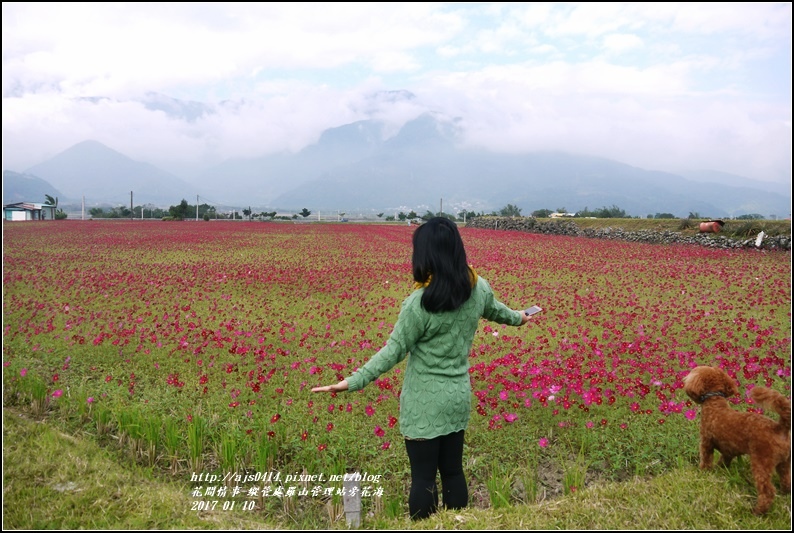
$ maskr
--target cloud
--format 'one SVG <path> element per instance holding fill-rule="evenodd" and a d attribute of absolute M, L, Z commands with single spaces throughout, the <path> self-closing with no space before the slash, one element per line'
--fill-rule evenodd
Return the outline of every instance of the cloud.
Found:
<path fill-rule="evenodd" d="M 189 175 L 229 157 L 254 157 L 283 150 L 296 151 L 317 140 L 324 129 L 368 118 L 387 120 L 391 134 L 404 122 L 427 110 L 462 119 L 466 142 L 502 151 L 553 149 L 598 155 L 653 169 L 709 168 L 769 181 L 789 182 L 791 171 L 791 4 L 785 3 L 219 3 L 3 3 L 3 168 L 21 171 L 85 139 L 95 139 L 131 157 Z M 152 93 L 194 104 L 209 111 L 193 118 L 145 104 Z"/>

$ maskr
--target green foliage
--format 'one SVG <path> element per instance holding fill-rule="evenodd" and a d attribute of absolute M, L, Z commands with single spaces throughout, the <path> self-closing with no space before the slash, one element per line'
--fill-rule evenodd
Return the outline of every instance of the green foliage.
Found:
<path fill-rule="evenodd" d="M 304 207 L 299 214 L 305 218 L 306 218 L 311 215 L 311 211 Z"/>
<path fill-rule="evenodd" d="M 200 472 L 204 466 L 203 455 L 205 445 L 207 429 L 205 420 L 199 416 L 194 416 L 192 421 L 188 427 L 187 440 L 190 466 L 194 472 Z"/>
<path fill-rule="evenodd" d="M 499 464 L 492 466 L 491 474 L 486 480 L 486 486 L 488 490 L 489 498 L 492 508 L 497 509 L 510 506 L 511 487 L 513 476 L 503 467 Z"/>
<path fill-rule="evenodd" d="M 508 204 L 499 210 L 499 216 L 512 217 L 516 217 L 521 216 L 521 208 L 518 207 L 512 204 Z"/>
<path fill-rule="evenodd" d="M 563 493 L 567 494 L 584 489 L 586 476 L 589 466 L 589 462 L 585 456 L 584 444 L 582 444 L 577 454 L 573 460 L 560 459 L 563 466 Z"/>
<path fill-rule="evenodd" d="M 176 220 L 183 220 L 189 216 L 190 208 L 188 202 L 183 198 L 179 205 L 169 207 L 169 213 L 172 218 Z"/>
<path fill-rule="evenodd" d="M 539 209 L 539 210 L 532 211 L 531 216 L 537 218 L 548 218 L 551 214 L 553 211 L 549 209 Z"/>

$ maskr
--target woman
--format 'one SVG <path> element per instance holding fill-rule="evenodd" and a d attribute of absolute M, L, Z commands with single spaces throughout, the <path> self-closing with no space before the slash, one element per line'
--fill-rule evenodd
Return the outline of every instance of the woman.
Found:
<path fill-rule="evenodd" d="M 468 266 L 464 246 L 456 225 L 445 218 L 435 217 L 417 228 L 413 235 L 413 275 L 417 289 L 403 301 L 399 316 L 387 343 L 362 367 L 346 379 L 334 385 L 315 387 L 313 392 L 335 392 L 359 390 L 409 355 L 400 398 L 400 430 L 404 437 L 411 468 L 412 480 L 409 499 L 409 511 L 413 519 L 425 518 L 438 508 L 436 476 L 440 470 L 444 507 L 454 509 L 467 507 L 468 491 L 462 465 L 464 432 L 468 424 L 471 406 L 471 389 L 468 360 L 472 342 L 481 318 L 504 324 L 519 326 L 530 320 L 523 312 L 510 309 L 496 299 L 488 283 Z"/>

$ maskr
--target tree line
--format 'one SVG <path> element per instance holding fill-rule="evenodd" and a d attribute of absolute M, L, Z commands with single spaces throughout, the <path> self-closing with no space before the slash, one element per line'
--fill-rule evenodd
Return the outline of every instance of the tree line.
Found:
<path fill-rule="evenodd" d="M 179 204 L 170 206 L 167 210 L 151 206 L 136 206 L 131 210 L 126 206 L 107 208 L 94 207 L 89 210 L 91 216 L 97 218 L 134 218 L 180 220 L 199 218 L 206 221 L 218 219 L 251 220 L 288 220 L 308 217 L 313 213 L 305 207 L 300 211 L 291 215 L 278 215 L 276 211 L 266 212 L 254 212 L 250 207 L 239 210 L 219 211 L 215 207 L 208 204 L 191 205 L 184 198 Z M 522 208 L 512 204 L 508 204 L 498 210 L 494 210 L 489 213 L 464 210 L 456 214 L 427 211 L 422 216 L 412 210 L 407 213 L 402 211 L 395 215 L 386 216 L 384 221 L 409 221 L 428 220 L 433 217 L 440 216 L 456 221 L 464 221 L 484 216 L 518 217 L 522 216 Z M 570 213 L 563 207 L 555 209 L 539 209 L 531 212 L 531 216 L 537 218 L 548 218 L 554 214 L 579 218 L 639 218 L 627 214 L 625 210 L 615 205 L 591 210 L 587 207 L 574 213 Z M 648 219 L 673 219 L 680 218 L 670 213 L 647 214 Z M 734 218 L 740 220 L 762 220 L 766 217 L 759 214 L 746 214 Z M 688 219 L 708 219 L 696 212 L 689 212 Z M 47 195 L 47 201 L 52 205 L 57 205 L 57 200 Z M 58 211 L 55 218 L 67 218 L 65 213 Z M 377 213 L 377 218 L 384 218 L 384 213 Z M 345 212 L 339 212 L 338 217 L 345 217 Z"/>

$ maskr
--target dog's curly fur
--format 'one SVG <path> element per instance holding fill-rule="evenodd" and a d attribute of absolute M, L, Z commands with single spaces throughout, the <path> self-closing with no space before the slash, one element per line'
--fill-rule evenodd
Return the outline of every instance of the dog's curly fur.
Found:
<path fill-rule="evenodd" d="M 752 473 L 757 491 L 757 500 L 753 512 L 759 515 L 767 512 L 775 496 L 775 489 L 771 479 L 774 471 L 778 473 L 782 492 L 789 493 L 791 488 L 790 413 L 790 401 L 778 392 L 765 387 L 752 388 L 751 396 L 755 402 L 767 409 L 775 410 L 781 419 L 777 422 L 760 414 L 736 411 L 730 407 L 727 398 L 738 394 L 738 388 L 732 379 L 719 367 L 697 366 L 684 378 L 684 391 L 696 403 L 701 405 L 700 444 L 700 469 L 711 469 L 715 449 L 721 453 L 720 465 L 729 465 L 733 458 L 742 455 L 749 455 Z"/>

